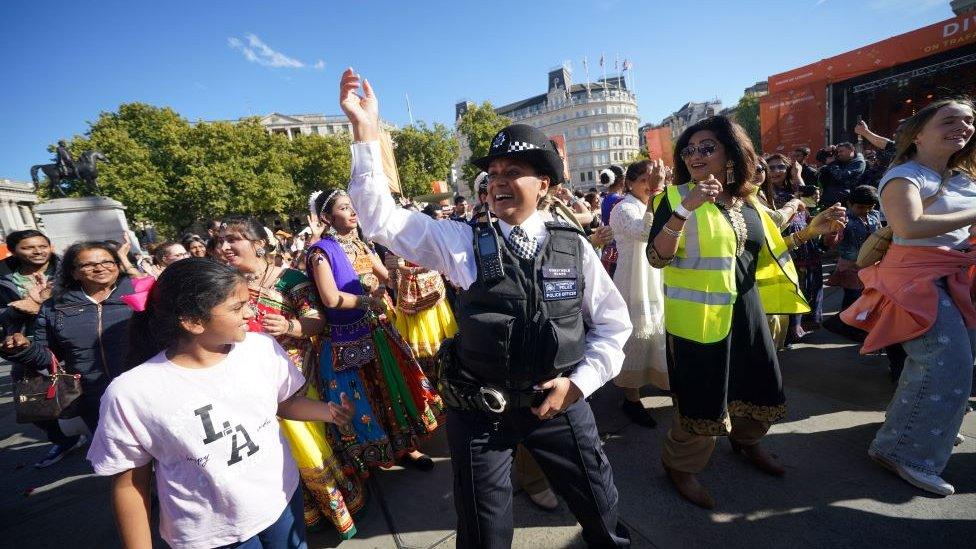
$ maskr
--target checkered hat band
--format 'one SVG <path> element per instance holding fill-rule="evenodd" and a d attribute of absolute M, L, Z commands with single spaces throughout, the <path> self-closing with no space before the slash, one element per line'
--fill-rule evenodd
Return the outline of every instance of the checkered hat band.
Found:
<path fill-rule="evenodd" d="M 531 143 L 518 141 L 513 141 L 509 143 L 507 152 L 511 152 L 538 149 L 541 148 Z"/>

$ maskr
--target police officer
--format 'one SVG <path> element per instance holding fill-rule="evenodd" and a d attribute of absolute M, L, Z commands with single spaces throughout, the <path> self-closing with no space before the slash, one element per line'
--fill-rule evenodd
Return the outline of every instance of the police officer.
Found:
<path fill-rule="evenodd" d="M 442 272 L 461 287 L 460 306 L 456 312 L 460 330 L 453 347 L 454 364 L 443 365 L 438 386 L 449 407 L 448 436 L 454 472 L 454 498 L 458 519 L 458 547 L 510 547 L 513 535 L 511 472 L 513 450 L 518 442 L 529 449 L 582 526 L 584 540 L 592 547 L 629 546 L 629 536 L 617 516 L 618 497 L 610 465 L 603 451 L 587 397 L 619 372 L 631 326 L 625 303 L 585 238 L 568 224 L 545 223 L 536 208 L 538 200 L 562 177 L 562 162 L 545 135 L 528 125 L 512 125 L 497 133 L 487 156 L 472 162 L 488 173 L 488 216 L 475 226 L 449 221 L 438 221 L 396 207 L 387 187 L 378 142 L 378 104 L 371 87 L 349 68 L 340 81 L 340 102 L 353 127 L 351 197 L 365 235 L 412 262 Z"/>

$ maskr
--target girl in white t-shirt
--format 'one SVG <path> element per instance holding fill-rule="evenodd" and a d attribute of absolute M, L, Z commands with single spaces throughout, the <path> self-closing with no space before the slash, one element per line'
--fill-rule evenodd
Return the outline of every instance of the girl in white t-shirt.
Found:
<path fill-rule="evenodd" d="M 150 467 L 154 464 L 160 508 L 160 535 L 170 546 L 182 548 L 234 547 L 253 544 L 267 548 L 304 548 L 306 544 L 298 471 L 275 418 L 348 424 L 354 410 L 344 393 L 340 405 L 311 400 L 296 394 L 306 381 L 272 337 L 247 331 L 247 320 L 253 316 L 245 279 L 236 270 L 208 259 L 189 258 L 169 266 L 147 294 L 128 297 L 137 312 L 131 320 L 130 364 L 140 364 L 112 381 L 101 401 L 101 419 L 88 455 L 98 475 L 113 475 L 112 498 L 122 542 L 126 548 L 151 548 L 149 492 Z"/>

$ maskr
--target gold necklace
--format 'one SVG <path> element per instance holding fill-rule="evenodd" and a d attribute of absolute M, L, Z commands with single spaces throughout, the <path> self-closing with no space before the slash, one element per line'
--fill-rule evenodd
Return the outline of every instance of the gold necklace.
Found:
<path fill-rule="evenodd" d="M 730 197 L 730 201 L 727 202 L 716 199 L 715 204 L 725 211 L 732 226 L 736 239 L 736 257 L 740 256 L 744 250 L 744 245 L 748 235 L 748 229 L 742 211 L 743 201 L 737 197 Z"/>

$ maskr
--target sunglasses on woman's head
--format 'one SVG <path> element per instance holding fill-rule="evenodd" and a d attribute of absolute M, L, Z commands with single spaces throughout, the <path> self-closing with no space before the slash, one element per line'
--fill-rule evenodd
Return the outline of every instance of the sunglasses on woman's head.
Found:
<path fill-rule="evenodd" d="M 697 146 L 689 145 L 682 149 L 679 154 L 683 158 L 688 158 L 694 155 L 697 150 L 703 157 L 708 157 L 715 153 L 716 149 L 716 145 L 713 143 L 702 143 Z"/>

